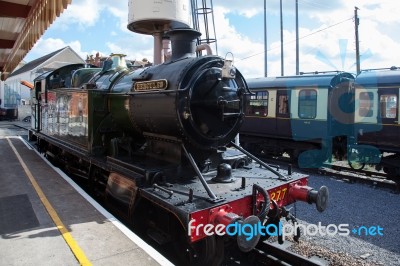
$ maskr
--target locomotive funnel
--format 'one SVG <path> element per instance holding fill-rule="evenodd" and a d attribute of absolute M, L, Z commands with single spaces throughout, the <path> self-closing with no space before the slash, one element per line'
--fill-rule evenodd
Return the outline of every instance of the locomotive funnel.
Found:
<path fill-rule="evenodd" d="M 171 59 L 172 61 L 187 57 L 194 57 L 196 50 L 196 42 L 197 38 L 202 34 L 195 30 L 188 28 L 184 29 L 176 29 L 172 30 L 167 33 L 170 38 L 171 42 L 172 51 L 172 55 Z"/>

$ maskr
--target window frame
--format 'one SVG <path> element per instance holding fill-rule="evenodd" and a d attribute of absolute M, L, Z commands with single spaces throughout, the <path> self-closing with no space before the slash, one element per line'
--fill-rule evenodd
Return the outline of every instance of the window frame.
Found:
<path fill-rule="evenodd" d="M 373 117 L 374 99 L 374 93 L 369 91 L 363 91 L 359 93 L 358 97 L 359 101 L 358 116 L 364 118 L 366 118 Z M 368 101 L 369 103 L 369 104 L 368 108 L 362 106 L 362 101 Z M 362 99 L 362 95 L 366 95 L 366 94 L 368 95 L 368 99 Z M 367 113 L 365 114 L 361 113 L 361 110 L 367 110 Z"/>
<path fill-rule="evenodd" d="M 316 119 L 317 115 L 318 107 L 318 92 L 316 89 L 312 89 L 306 88 L 308 89 L 303 89 L 299 90 L 298 99 L 298 118 L 301 119 Z M 314 104 L 314 109 L 313 116 L 305 116 L 301 114 L 301 108 L 304 108 L 304 105 L 301 104 L 306 100 L 302 100 L 301 93 L 306 91 L 309 92 L 314 92 L 315 94 L 315 100 L 312 101 L 316 104 Z M 312 100 L 307 100 L 308 102 Z"/>
<path fill-rule="evenodd" d="M 256 94 L 250 96 L 248 104 L 248 108 L 246 110 L 246 115 L 253 116 L 263 117 L 267 117 L 268 115 L 269 96 L 269 92 L 267 91 L 258 91 L 254 93 Z M 259 109 L 265 111 L 263 112 L 259 112 L 258 114 L 254 111 L 254 107 L 258 107 Z M 260 103 L 259 105 L 255 104 L 257 105 L 251 104 L 253 103 Z"/>
<path fill-rule="evenodd" d="M 397 119 L 398 115 L 398 95 L 393 93 L 383 94 L 379 95 L 379 106 L 380 112 L 379 117 L 385 119 Z M 387 112 L 388 108 L 388 105 L 389 101 L 382 101 L 383 96 L 384 97 L 387 99 L 391 97 L 395 97 L 395 102 L 394 106 L 395 110 L 394 117 L 390 117 L 386 115 L 389 113 L 391 112 Z M 382 103 L 385 103 L 385 116 L 383 116 L 383 114 Z"/>

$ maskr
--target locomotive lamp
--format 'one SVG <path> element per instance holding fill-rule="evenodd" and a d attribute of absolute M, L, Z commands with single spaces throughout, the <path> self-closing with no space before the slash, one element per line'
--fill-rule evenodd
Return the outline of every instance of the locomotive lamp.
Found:
<path fill-rule="evenodd" d="M 226 59 L 226 56 L 224 60 L 224 65 L 222 68 L 222 78 L 226 78 L 233 79 L 236 77 L 236 69 L 233 65 L 233 59 L 232 60 Z M 229 52 L 228 54 L 226 55 L 231 54 L 233 58 L 233 55 L 233 54 Z"/>

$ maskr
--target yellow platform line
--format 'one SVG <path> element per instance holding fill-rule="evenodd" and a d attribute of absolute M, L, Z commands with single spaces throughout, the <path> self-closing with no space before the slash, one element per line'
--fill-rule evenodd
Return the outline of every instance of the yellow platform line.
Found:
<path fill-rule="evenodd" d="M 50 203 L 38 184 L 29 169 L 12 143 L 9 138 L 6 138 L 24 170 L 26 174 L 33 186 L 41 201 L 58 229 L 62 235 L 67 244 L 81 265 L 92 265 L 90 261 L 87 258 L 83 251 L 79 246 L 75 240 L 71 235 L 62 222 L 57 213 Z"/>

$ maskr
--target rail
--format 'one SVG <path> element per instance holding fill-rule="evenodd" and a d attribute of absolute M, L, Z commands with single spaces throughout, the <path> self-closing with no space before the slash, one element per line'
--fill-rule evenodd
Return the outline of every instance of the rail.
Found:
<path fill-rule="evenodd" d="M 327 264 L 325 263 L 319 262 L 311 258 L 311 259 L 300 255 L 272 244 L 264 241 L 265 242 L 260 242 L 257 246 L 253 251 L 256 257 L 257 262 L 264 263 L 268 264 L 272 262 L 274 266 L 275 265 L 285 265 L 308 266 L 322 266 Z"/>

